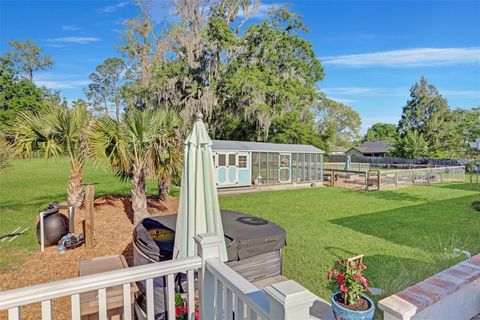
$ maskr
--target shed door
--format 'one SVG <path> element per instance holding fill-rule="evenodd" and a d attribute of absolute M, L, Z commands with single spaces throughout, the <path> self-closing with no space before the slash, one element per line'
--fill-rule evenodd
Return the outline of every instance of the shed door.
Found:
<path fill-rule="evenodd" d="M 219 187 L 234 186 L 238 184 L 238 153 L 219 152 L 216 156 L 216 163 L 217 183 Z"/>
<path fill-rule="evenodd" d="M 279 177 L 278 179 L 280 183 L 286 183 L 291 182 L 291 154 L 279 154 L 279 160 L 278 164 L 279 168 Z"/>

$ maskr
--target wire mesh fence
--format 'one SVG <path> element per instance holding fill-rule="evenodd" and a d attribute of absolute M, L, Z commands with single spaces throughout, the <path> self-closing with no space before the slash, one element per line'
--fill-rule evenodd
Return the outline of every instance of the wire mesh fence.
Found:
<path fill-rule="evenodd" d="M 418 184 L 452 182 L 465 182 L 465 167 L 461 166 L 452 166 L 450 167 L 422 168 L 403 170 L 396 170 L 380 171 L 380 185 L 379 189 L 393 189 L 405 187 Z"/>
<path fill-rule="evenodd" d="M 351 164 L 351 170 L 345 171 L 343 166 L 339 163 L 335 164 L 330 163 L 325 165 L 324 172 L 324 185 L 335 187 L 341 187 L 349 189 L 371 191 L 376 190 L 401 188 L 418 184 L 450 182 L 465 182 L 465 167 L 461 166 L 420 168 L 408 169 L 384 170 L 380 170 L 365 166 L 357 166 L 358 164 Z"/>
<path fill-rule="evenodd" d="M 352 170 L 346 171 L 342 169 L 341 170 L 329 169 L 324 169 L 324 185 L 335 187 L 341 187 L 349 189 L 370 191 L 374 190 L 378 190 L 379 182 L 379 176 L 380 172 L 377 170 L 372 170 L 368 171 L 364 170 L 358 170 L 360 171 Z"/>

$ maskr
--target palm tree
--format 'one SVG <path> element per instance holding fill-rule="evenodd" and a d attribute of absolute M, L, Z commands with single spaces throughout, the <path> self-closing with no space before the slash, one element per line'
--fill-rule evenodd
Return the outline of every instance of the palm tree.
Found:
<path fill-rule="evenodd" d="M 17 155 L 28 158 L 36 154 L 42 155 L 47 158 L 52 157 L 67 156 L 69 159 L 71 172 L 67 191 L 68 195 L 67 202 L 73 206 L 78 207 L 82 205 L 84 197 L 82 186 L 83 180 L 83 169 L 87 156 L 87 152 L 86 133 L 91 119 L 91 115 L 84 106 L 78 105 L 70 109 L 64 106 L 56 104 L 46 105 L 41 111 L 23 111 L 18 115 L 12 128 L 14 139 L 13 147 Z"/>
<path fill-rule="evenodd" d="M 178 121 L 176 115 L 163 110 L 154 111 L 134 109 L 125 113 L 122 123 L 105 115 L 93 123 L 89 136 L 90 150 L 93 157 L 100 159 L 106 159 L 117 175 L 123 179 L 131 179 L 131 198 L 135 224 L 148 215 L 147 206 L 147 196 L 145 179 L 147 174 L 154 174 L 160 171 L 160 158 L 164 151 L 158 141 L 165 141 L 165 137 L 170 134 L 171 122 Z"/>
<path fill-rule="evenodd" d="M 181 121 L 180 117 L 173 117 L 171 115 L 166 123 L 162 134 L 157 136 L 154 152 L 152 155 L 155 163 L 157 163 L 156 175 L 158 180 L 158 194 L 159 200 L 164 201 L 167 199 L 170 191 L 170 186 L 172 179 L 179 180 L 181 172 L 183 160 L 183 145 L 181 135 L 178 128 L 181 126 Z"/>

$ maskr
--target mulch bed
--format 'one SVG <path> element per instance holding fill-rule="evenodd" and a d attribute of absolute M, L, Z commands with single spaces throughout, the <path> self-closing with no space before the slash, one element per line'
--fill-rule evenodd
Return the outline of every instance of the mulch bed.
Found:
<path fill-rule="evenodd" d="M 106 196 L 95 199 L 95 217 L 96 243 L 94 249 L 86 249 L 84 245 L 72 250 L 66 250 L 64 254 L 58 254 L 56 246 L 46 248 L 43 254 L 40 250 L 29 256 L 23 265 L 0 275 L 0 291 L 1 291 L 64 279 L 78 277 L 78 267 L 80 260 L 89 259 L 100 256 L 117 255 L 123 254 L 131 267 L 133 263 L 132 233 L 133 229 L 133 214 L 129 197 L 121 196 Z M 177 212 L 178 199 L 173 197 L 162 203 L 153 198 L 148 198 L 148 210 L 152 216 L 173 214 Z M 70 297 L 53 300 L 53 307 L 54 319 L 70 319 Z M 21 308 L 22 319 L 40 319 L 40 304 L 33 304 Z M 81 233 L 84 216 L 83 208 L 75 212 L 75 232 Z M 7 319 L 6 312 L 0 312 L 0 319 Z"/>

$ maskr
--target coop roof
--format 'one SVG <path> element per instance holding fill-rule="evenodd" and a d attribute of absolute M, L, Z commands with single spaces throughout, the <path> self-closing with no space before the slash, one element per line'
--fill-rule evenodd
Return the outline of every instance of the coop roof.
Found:
<path fill-rule="evenodd" d="M 307 153 L 324 153 L 324 151 L 315 147 L 311 145 L 293 144 L 268 143 L 252 142 L 238 141 L 222 140 L 212 140 L 213 144 L 212 149 L 215 151 L 239 151 L 262 152 L 280 152 Z"/>

